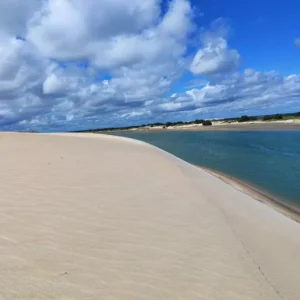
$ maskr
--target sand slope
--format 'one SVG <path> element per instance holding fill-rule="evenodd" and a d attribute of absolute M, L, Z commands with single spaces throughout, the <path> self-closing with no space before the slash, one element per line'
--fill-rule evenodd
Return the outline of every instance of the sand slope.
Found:
<path fill-rule="evenodd" d="M 119 138 L 91 135 L 76 135 L 0 134 L 0 193 L 0 299 L 96 299 L 114 300 L 171 299 L 244 300 L 273 299 L 300 300 L 300 225 L 259 202 L 252 199 L 209 174 L 145 144 Z"/>

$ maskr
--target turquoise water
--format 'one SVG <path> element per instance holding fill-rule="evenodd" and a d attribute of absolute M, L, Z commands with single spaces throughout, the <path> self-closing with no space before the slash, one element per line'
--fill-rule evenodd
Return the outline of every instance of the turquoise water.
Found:
<path fill-rule="evenodd" d="M 245 181 L 289 203 L 300 207 L 300 131 L 270 131 L 242 132 L 232 131 L 228 132 L 220 131 L 203 132 L 197 131 L 175 131 L 173 132 L 129 132 L 118 134 L 124 136 L 141 140 L 147 142 L 165 150 L 193 164 L 200 165 L 220 171 Z"/>

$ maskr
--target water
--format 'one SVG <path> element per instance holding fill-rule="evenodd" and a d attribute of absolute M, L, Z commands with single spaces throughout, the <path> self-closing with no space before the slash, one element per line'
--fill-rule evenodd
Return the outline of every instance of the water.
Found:
<path fill-rule="evenodd" d="M 220 131 L 210 131 L 206 132 L 194 131 L 181 131 L 165 132 L 131 132 L 117 133 L 120 135 L 137 139 L 147 142 L 165 150 L 193 164 L 200 165 L 226 173 L 251 184 L 288 203 L 300 207 L 300 131 L 268 131 L 244 132 L 232 131 L 228 132 Z"/>

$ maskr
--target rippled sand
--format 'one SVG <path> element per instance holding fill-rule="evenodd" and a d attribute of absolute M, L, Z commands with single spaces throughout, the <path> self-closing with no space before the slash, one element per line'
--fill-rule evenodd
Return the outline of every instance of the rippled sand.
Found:
<path fill-rule="evenodd" d="M 238 300 L 279 299 L 300 300 L 300 224 L 246 195 L 207 173 L 146 144 L 121 138 L 88 134 L 66 135 L 12 134 L 0 133 L 0 299 L 83 299 L 108 300 L 177 299 Z"/>

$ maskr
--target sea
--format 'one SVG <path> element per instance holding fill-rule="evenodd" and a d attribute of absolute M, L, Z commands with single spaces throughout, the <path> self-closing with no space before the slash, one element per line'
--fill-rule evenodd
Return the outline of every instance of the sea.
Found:
<path fill-rule="evenodd" d="M 192 164 L 209 168 L 213 170 L 218 171 L 245 182 L 275 198 L 288 204 L 300 208 L 300 131 L 154 131 L 152 132 L 119 132 L 117 135 L 128 137 L 144 141 L 160 148 Z"/>

